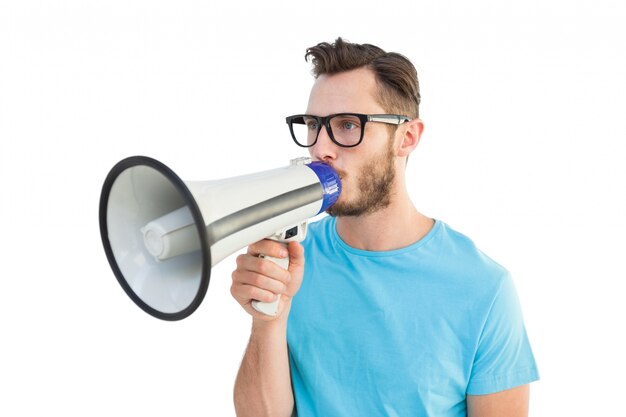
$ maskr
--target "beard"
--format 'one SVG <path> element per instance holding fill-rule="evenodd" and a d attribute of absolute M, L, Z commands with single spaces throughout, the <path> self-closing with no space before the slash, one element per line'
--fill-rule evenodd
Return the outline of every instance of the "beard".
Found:
<path fill-rule="evenodd" d="M 351 216 L 355 217 L 374 213 L 389 206 L 391 202 L 391 192 L 395 177 L 394 156 L 390 145 L 384 154 L 377 156 L 373 158 L 360 168 L 356 177 L 358 181 L 356 185 L 358 192 L 356 198 L 351 201 L 341 201 L 341 199 L 328 209 L 327 213 L 332 216 Z M 347 177 L 347 173 L 339 171 L 340 176 L 343 178 Z"/>

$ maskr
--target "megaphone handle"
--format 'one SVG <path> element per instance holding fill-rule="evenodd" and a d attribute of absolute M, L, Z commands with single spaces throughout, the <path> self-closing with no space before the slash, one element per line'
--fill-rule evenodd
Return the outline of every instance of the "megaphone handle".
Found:
<path fill-rule="evenodd" d="M 252 301 L 252 305 L 254 309 L 262 313 L 267 315 L 274 316 L 277 314 L 279 306 L 280 296 L 277 296 L 275 301 L 271 302 Z M 285 258 L 276 258 L 264 255 L 260 255 L 259 257 L 267 259 L 277 264 L 283 268 L 288 270 L 289 262 L 289 257 Z"/>
<path fill-rule="evenodd" d="M 277 232 L 268 238 L 269 239 L 286 244 L 291 241 L 296 241 L 301 242 L 305 238 L 307 231 L 307 220 L 305 220 L 300 223 Z M 255 310 L 267 315 L 274 316 L 277 314 L 279 306 L 280 296 L 277 296 L 275 301 L 267 303 L 256 300 L 252 301 L 252 305 Z M 289 265 L 289 257 L 281 258 L 276 258 L 263 255 L 258 256 L 269 260 L 277 264 L 284 269 L 288 269 Z"/>

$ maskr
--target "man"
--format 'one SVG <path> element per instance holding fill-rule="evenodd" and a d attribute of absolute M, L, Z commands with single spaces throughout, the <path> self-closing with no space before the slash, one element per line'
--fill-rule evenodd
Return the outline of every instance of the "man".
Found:
<path fill-rule="evenodd" d="M 251 336 L 235 385 L 235 406 L 238 416 L 436 416 L 528 416 L 529 382 L 539 379 L 513 285 L 506 270 L 479 251 L 468 238 L 417 211 L 407 194 L 405 172 L 408 155 L 417 147 L 424 126 L 419 117 L 420 94 L 415 67 L 404 57 L 373 46 L 347 43 L 340 38 L 333 44 L 322 43 L 307 50 L 315 78 L 305 114 L 287 118 L 294 141 L 308 148 L 313 159 L 328 163 L 341 175 L 343 190 L 338 202 L 328 211 L 331 216 L 309 226 L 308 236 L 302 245 L 291 242 L 288 247 L 266 240 L 250 245 L 247 254 L 238 257 L 231 292 L 235 298 L 253 318 Z M 264 316 L 251 308 L 251 300 L 273 301 L 278 294 L 282 303 L 277 317 Z M 288 271 L 259 256 L 289 257 Z"/>

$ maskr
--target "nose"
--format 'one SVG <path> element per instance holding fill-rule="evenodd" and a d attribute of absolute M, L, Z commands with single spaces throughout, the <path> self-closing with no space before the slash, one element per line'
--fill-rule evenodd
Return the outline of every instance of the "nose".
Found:
<path fill-rule="evenodd" d="M 324 162 L 328 162 L 336 159 L 338 146 L 333 142 L 328 134 L 326 127 L 323 125 L 318 135 L 317 141 L 313 146 L 309 148 L 309 152 L 311 156 L 314 160 L 318 160 Z"/>

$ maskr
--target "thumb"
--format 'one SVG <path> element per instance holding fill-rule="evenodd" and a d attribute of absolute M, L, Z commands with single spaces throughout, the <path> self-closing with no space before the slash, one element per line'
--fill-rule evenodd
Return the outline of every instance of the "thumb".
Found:
<path fill-rule="evenodd" d="M 304 249 L 302 245 L 298 242 L 289 242 L 287 248 L 289 252 L 289 270 L 292 274 L 295 272 L 299 272 L 304 269 L 305 260 L 304 253 Z"/>
<path fill-rule="evenodd" d="M 289 265 L 288 269 L 290 273 L 290 280 L 288 284 L 288 292 L 290 296 L 295 295 L 301 284 L 304 271 L 305 259 L 303 246 L 298 242 L 289 242 L 287 248 L 289 252 Z"/>

